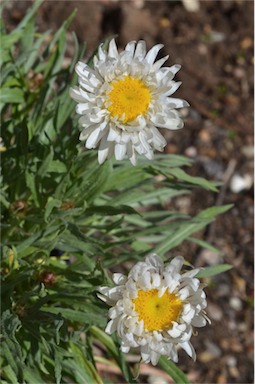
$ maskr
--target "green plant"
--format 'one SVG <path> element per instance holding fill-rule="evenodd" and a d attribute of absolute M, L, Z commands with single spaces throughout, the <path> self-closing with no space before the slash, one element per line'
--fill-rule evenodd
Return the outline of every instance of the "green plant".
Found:
<path fill-rule="evenodd" d="M 0 104 L 2 119 L 2 134 L 5 150 L 2 154 L 1 198 L 2 212 L 2 322 L 1 375 L 2 383 L 50 383 L 55 382 L 100 383 L 107 382 L 97 373 L 96 362 L 102 358 L 93 353 L 93 342 L 100 342 L 105 354 L 113 359 L 127 382 L 137 382 L 131 369 L 118 349 L 118 339 L 107 336 L 102 330 L 107 323 L 107 309 L 96 297 L 97 287 L 110 281 L 103 268 L 111 268 L 129 261 L 141 260 L 148 251 L 153 249 L 162 256 L 185 240 L 198 241 L 191 235 L 207 226 L 219 214 L 228 210 L 230 206 L 208 208 L 193 217 L 176 212 L 164 210 L 164 203 L 177 196 L 188 194 L 194 188 L 202 188 L 217 192 L 217 183 L 188 175 L 182 168 L 190 166 L 192 161 L 182 156 L 160 155 L 152 162 L 140 159 L 138 166 L 133 167 L 126 161 L 119 162 L 109 161 L 102 165 L 97 164 L 97 152 L 84 150 L 78 140 L 77 120 L 73 116 L 74 104 L 69 97 L 69 87 L 78 81 L 73 74 L 74 66 L 78 59 L 83 57 L 85 47 L 80 47 L 73 33 L 74 55 L 68 67 L 62 67 L 66 44 L 66 31 L 75 14 L 70 16 L 54 36 L 49 32 L 42 34 L 36 32 L 35 23 L 36 11 L 42 2 L 35 2 L 17 28 L 7 35 L 2 19 L 1 89 Z M 185 375 L 173 364 L 162 359 L 161 366 L 180 383 L 185 381 Z M 222 265 L 211 271 L 206 269 L 199 274 L 205 276 L 226 270 L 230 266 Z M 207 242 L 202 242 L 203 247 L 211 247 Z"/>

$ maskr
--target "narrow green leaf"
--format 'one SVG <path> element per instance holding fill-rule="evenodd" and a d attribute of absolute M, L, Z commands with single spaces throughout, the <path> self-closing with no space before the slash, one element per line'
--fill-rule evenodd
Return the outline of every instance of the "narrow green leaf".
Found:
<path fill-rule="evenodd" d="M 22 53 L 27 53 L 32 48 L 34 39 L 35 29 L 35 23 L 34 18 L 31 18 L 26 25 L 23 31 L 22 37 L 21 40 L 21 49 Z"/>
<path fill-rule="evenodd" d="M 37 10 L 43 2 L 45 0 L 37 0 L 32 4 L 31 8 L 29 8 L 24 17 L 21 21 L 16 29 L 18 31 L 24 32 L 23 31 L 24 29 L 31 18 L 33 18 L 36 13 Z"/>
<path fill-rule="evenodd" d="M 168 373 L 170 377 L 174 380 L 176 384 L 191 384 L 187 377 L 171 360 L 166 360 L 168 359 L 164 356 L 161 356 L 159 362 L 159 364 L 164 371 Z"/>
<path fill-rule="evenodd" d="M 48 219 L 54 208 L 59 208 L 61 205 L 62 204 L 61 201 L 50 196 L 47 201 L 45 208 L 44 218 L 46 222 Z"/>
<path fill-rule="evenodd" d="M 207 242 L 200 239 L 195 238 L 193 237 L 189 237 L 188 240 L 198 245 L 203 248 L 207 249 L 217 254 L 222 254 L 222 251 L 221 251 L 217 248 L 213 246 Z"/>
<path fill-rule="evenodd" d="M 84 369 L 87 374 L 91 377 L 91 382 L 95 383 L 96 384 L 103 384 L 103 382 L 100 377 L 92 363 L 85 358 L 84 353 L 76 344 L 72 343 L 70 343 L 71 350 L 73 351 L 74 357 L 80 367 L 80 368 Z"/>
<path fill-rule="evenodd" d="M 196 276 L 200 278 L 204 278 L 214 276 L 227 271 L 233 268 L 233 265 L 227 264 L 221 264 L 219 265 L 215 265 L 207 267 L 201 270 L 200 271 Z"/>
<path fill-rule="evenodd" d="M 11 374 L 13 373 L 17 378 L 18 374 L 18 365 L 15 358 L 15 352 L 12 347 L 11 349 L 9 346 L 8 344 L 10 344 L 11 345 L 13 343 L 9 342 L 7 345 L 7 342 L 6 341 L 2 341 L 1 344 L 1 353 L 5 360 L 11 368 L 12 369 L 6 372 L 9 372 Z"/>
<path fill-rule="evenodd" d="M 211 207 L 204 210 L 197 215 L 197 218 L 205 219 L 209 219 L 213 218 L 218 215 L 224 213 L 233 207 L 233 204 L 227 204 L 229 205 Z"/>
<path fill-rule="evenodd" d="M 32 369 L 27 364 L 24 370 L 24 378 L 26 383 L 28 384 L 43 383 L 44 381 L 40 375 L 38 370 Z"/>
<path fill-rule="evenodd" d="M 41 132 L 40 133 L 39 139 L 40 143 L 45 144 L 43 145 L 48 145 L 52 143 L 56 140 L 57 136 L 57 134 L 52 119 L 50 119 L 46 121 Z"/>
<path fill-rule="evenodd" d="M 1 48 L 4 52 L 4 50 L 10 51 L 16 42 L 20 39 L 22 35 L 22 31 L 16 30 L 16 28 L 13 32 L 8 35 L 2 35 L 1 42 Z M 2 56 L 1 59 L 3 59 Z"/>
<path fill-rule="evenodd" d="M 2 373 L 4 378 L 8 379 L 8 383 L 14 384 L 18 384 L 18 380 L 16 375 L 14 371 L 10 365 L 8 365 L 4 367 L 2 365 Z"/>
<path fill-rule="evenodd" d="M 186 172 L 179 168 L 171 168 L 170 170 L 169 168 L 169 173 L 178 179 L 189 182 L 190 183 L 208 190 L 216 191 L 217 193 L 217 189 L 213 183 L 205 179 L 200 177 L 196 177 L 188 175 Z"/>
<path fill-rule="evenodd" d="M 21 242 L 16 246 L 17 253 L 19 258 L 24 257 L 23 255 L 23 251 L 26 251 L 28 247 L 29 247 L 34 244 L 35 244 L 36 240 L 40 238 L 41 234 L 41 232 L 36 232 L 38 233 L 31 234 L 28 238 Z"/>
<path fill-rule="evenodd" d="M 54 352 L 54 372 L 55 374 L 56 384 L 60 384 L 61 383 L 62 373 L 62 367 L 63 355 L 59 352 L 60 351 L 56 348 Z"/>
<path fill-rule="evenodd" d="M 50 173 L 66 173 L 67 169 L 65 164 L 59 160 L 53 160 L 49 165 L 48 170 L 46 170 Z"/>
<path fill-rule="evenodd" d="M 35 179 L 36 179 L 36 177 L 33 173 L 28 170 L 26 170 L 25 175 L 26 184 L 31 193 L 32 196 L 34 201 L 35 206 L 38 207 L 40 206 L 39 200 L 39 196 L 37 188 L 38 188 L 38 186 Z"/>
<path fill-rule="evenodd" d="M 78 322 L 82 324 L 88 324 L 90 325 L 95 324 L 100 326 L 104 326 L 106 322 L 106 319 L 102 318 L 102 317 L 101 313 L 94 313 L 90 311 L 86 311 L 82 312 L 75 310 L 67 308 L 56 307 L 43 307 L 42 306 L 41 311 L 56 314 L 60 314 L 66 319 L 70 321 Z"/>
<path fill-rule="evenodd" d="M 38 170 L 37 173 L 38 176 L 43 177 L 47 172 L 51 162 L 52 162 L 54 155 L 54 151 L 53 147 L 50 147 L 49 150 L 49 152 L 43 161 Z"/>
<path fill-rule="evenodd" d="M 24 95 L 22 90 L 19 88 L 14 87 L 12 88 L 2 88 L 0 91 L 0 103 L 11 103 L 9 104 L 15 103 L 19 103 L 17 104 L 23 103 L 24 99 Z"/>
<path fill-rule="evenodd" d="M 139 215 L 139 213 L 134 209 L 133 208 L 126 205 L 118 205 L 117 207 L 105 205 L 101 206 L 95 206 L 91 207 L 86 210 L 86 215 L 96 214 L 103 215 L 108 215 L 113 216 L 111 215 L 127 214 L 131 215 L 135 214 Z"/>
<path fill-rule="evenodd" d="M 123 204 L 127 204 L 135 206 L 142 204 L 143 205 L 151 205 L 166 201 L 174 197 L 190 193 L 187 189 L 178 190 L 171 188 L 149 188 L 144 187 L 140 189 L 137 188 L 133 190 L 126 190 L 118 196 L 114 197 L 113 204 L 116 205 Z"/>
<path fill-rule="evenodd" d="M 146 174 L 143 169 L 142 167 L 137 166 L 135 167 L 131 167 L 133 166 L 127 167 L 120 166 L 115 168 L 109 177 L 106 184 L 104 188 L 104 192 L 121 189 L 125 186 L 125 189 L 131 188 L 132 186 L 136 185 L 146 179 L 150 178 L 150 175 Z"/>
<path fill-rule="evenodd" d="M 95 326 L 92 326 L 90 329 L 91 334 L 102 343 L 106 347 L 108 351 L 118 363 L 121 369 L 124 376 L 128 383 L 137 383 L 137 381 L 131 371 L 122 354 L 119 349 L 120 348 L 117 348 L 111 337 L 107 335 L 101 330 Z"/>
<path fill-rule="evenodd" d="M 197 232 L 202 229 L 208 224 L 212 221 L 208 219 L 206 221 L 205 219 L 197 222 L 194 220 L 189 223 L 183 225 L 177 230 L 169 236 L 167 236 L 165 240 L 160 244 L 154 249 L 157 254 L 162 255 L 164 254 L 171 249 L 177 246 L 178 245 L 192 234 L 192 233 Z"/>

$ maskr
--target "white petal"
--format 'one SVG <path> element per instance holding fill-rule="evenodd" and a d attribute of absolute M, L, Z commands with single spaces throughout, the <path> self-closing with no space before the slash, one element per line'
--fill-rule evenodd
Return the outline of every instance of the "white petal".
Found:
<path fill-rule="evenodd" d="M 119 132 L 111 126 L 109 130 L 109 135 L 108 133 L 107 141 L 119 142 L 121 137 Z"/>
<path fill-rule="evenodd" d="M 94 130 L 89 136 L 86 142 L 86 148 L 90 149 L 95 148 L 99 139 L 100 134 L 101 132 L 100 128 L 98 128 Z"/>
<path fill-rule="evenodd" d="M 98 72 L 97 72 L 91 68 L 86 64 L 80 61 L 76 64 L 75 68 L 76 72 L 81 78 L 94 81 L 97 86 L 102 83 L 102 79 Z"/>
<path fill-rule="evenodd" d="M 181 99 L 175 98 L 169 98 L 168 101 L 169 99 L 168 103 L 168 107 L 173 108 L 179 108 L 188 107 L 189 105 L 190 104 L 186 101 Z"/>
<path fill-rule="evenodd" d="M 194 269 L 190 270 L 192 271 L 188 271 L 182 274 L 182 278 L 192 278 L 198 274 L 201 269 L 202 268 L 198 268 Z"/>
<path fill-rule="evenodd" d="M 159 70 L 157 73 L 157 78 L 161 80 L 164 78 L 167 78 L 168 80 L 172 80 L 177 72 L 180 70 L 181 66 L 182 65 L 176 64 L 170 67 L 164 67 L 160 69 Z"/>
<path fill-rule="evenodd" d="M 171 87 L 166 93 L 165 91 L 165 95 L 168 96 L 172 95 L 180 86 L 182 83 L 183 82 L 174 82 L 174 83 Z"/>
<path fill-rule="evenodd" d="M 76 109 L 76 113 L 80 114 L 84 114 L 86 112 L 90 109 L 90 107 L 89 103 L 79 103 L 78 105 L 77 103 Z"/>
<path fill-rule="evenodd" d="M 127 145 L 127 155 L 132 165 L 135 166 L 137 162 L 136 154 L 134 150 L 133 146 L 131 142 L 128 142 Z"/>
<path fill-rule="evenodd" d="M 76 86 L 72 88 L 70 88 L 69 93 L 70 97 L 74 99 L 74 100 L 78 102 L 82 102 L 86 101 L 81 94 L 80 89 Z"/>
<path fill-rule="evenodd" d="M 161 277 L 158 273 L 154 273 L 152 276 L 152 286 L 155 288 L 159 287 L 161 283 Z"/>
<path fill-rule="evenodd" d="M 139 41 L 138 41 L 135 52 L 134 56 L 135 60 L 136 58 L 140 61 L 142 61 L 144 58 L 146 54 L 146 45 L 145 41 L 141 40 Z"/>
<path fill-rule="evenodd" d="M 181 65 L 180 64 L 176 64 L 172 66 L 171 65 L 170 69 L 173 74 L 175 74 L 181 69 Z"/>
<path fill-rule="evenodd" d="M 153 142 L 154 146 L 157 150 L 161 150 L 167 145 L 167 141 L 165 139 L 158 130 L 158 129 L 152 126 L 150 128 L 153 134 Z"/>
<path fill-rule="evenodd" d="M 176 322 L 171 330 L 170 328 L 167 332 L 171 337 L 176 338 L 180 337 L 181 334 L 185 331 L 186 327 L 186 326 L 187 325 L 183 324 L 178 325 Z"/>
<path fill-rule="evenodd" d="M 145 262 L 152 266 L 157 270 L 162 271 L 164 267 L 164 264 L 162 260 L 158 255 L 154 253 L 151 253 L 146 257 Z"/>
<path fill-rule="evenodd" d="M 160 356 L 160 354 L 154 351 L 151 351 L 151 364 L 154 366 L 156 366 L 158 363 Z"/>
<path fill-rule="evenodd" d="M 172 119 L 162 115 L 157 115 L 153 117 L 152 117 L 151 121 L 156 125 L 156 127 L 169 129 L 174 130 L 180 129 L 182 128 L 184 124 L 182 120 L 180 119 Z"/>
<path fill-rule="evenodd" d="M 103 44 L 100 44 L 98 48 L 98 54 L 99 58 L 101 61 L 105 61 L 106 57 L 106 54 L 102 47 L 103 47 Z"/>
<path fill-rule="evenodd" d="M 136 42 L 134 41 L 132 41 L 128 43 L 125 48 L 125 51 L 129 52 L 132 57 L 134 54 Z"/>
<path fill-rule="evenodd" d="M 130 349 L 130 347 L 125 345 L 121 345 L 121 347 L 120 348 L 123 353 L 128 353 Z"/>
<path fill-rule="evenodd" d="M 118 52 L 116 44 L 115 39 L 112 39 L 109 44 L 108 54 L 110 58 L 111 57 L 117 59 L 119 55 L 118 56 Z"/>
<path fill-rule="evenodd" d="M 86 140 L 89 135 L 95 130 L 95 126 L 93 125 L 89 126 L 91 127 L 85 127 L 87 128 L 83 129 L 81 133 L 80 132 L 79 140 L 82 141 Z"/>
<path fill-rule="evenodd" d="M 140 131 L 138 135 L 141 143 L 144 148 L 146 152 L 149 152 L 151 149 L 150 145 L 148 143 L 147 138 L 144 131 Z"/>
<path fill-rule="evenodd" d="M 117 323 L 118 325 L 117 319 L 113 319 L 115 320 L 110 320 L 107 325 L 105 331 L 107 334 L 111 334 L 115 332 L 117 328 Z"/>
<path fill-rule="evenodd" d="M 152 65 L 154 62 L 157 56 L 159 51 L 164 45 L 162 44 L 158 44 L 154 46 L 148 51 L 148 53 L 146 55 L 145 60 L 146 60 L 148 64 Z"/>
<path fill-rule="evenodd" d="M 155 62 L 152 66 L 151 71 L 155 71 L 154 72 L 158 71 L 159 68 L 168 60 L 169 56 L 168 54 L 167 56 L 166 56 Z"/>
<path fill-rule="evenodd" d="M 179 273 L 182 267 L 184 260 L 185 259 L 181 256 L 179 256 L 175 257 L 175 258 L 171 260 L 170 264 L 166 267 L 166 271 L 174 269 L 174 273 Z"/>
<path fill-rule="evenodd" d="M 127 149 L 126 144 L 116 144 L 115 147 L 115 156 L 116 160 L 123 160 L 124 156 L 125 158 L 126 151 Z"/>
<path fill-rule="evenodd" d="M 114 273 L 112 277 L 115 284 L 120 285 L 125 284 L 127 280 L 127 277 L 124 275 L 120 273 Z"/>
<path fill-rule="evenodd" d="M 195 316 L 193 319 L 191 324 L 196 327 L 204 327 L 206 324 L 206 319 L 202 316 Z"/>
<path fill-rule="evenodd" d="M 144 363 L 149 363 L 150 361 L 150 352 L 151 352 L 149 347 L 146 343 L 146 345 L 141 347 L 141 356 Z"/>
<path fill-rule="evenodd" d="M 147 289 L 151 289 L 151 276 L 149 272 L 145 272 L 147 273 L 143 273 L 143 275 L 139 276 L 137 280 L 137 282 L 139 285 L 139 286 Z"/>
<path fill-rule="evenodd" d="M 187 341 L 185 342 L 180 344 L 181 346 L 191 358 L 195 361 L 196 359 L 196 354 L 194 349 L 192 345 L 189 341 Z"/>

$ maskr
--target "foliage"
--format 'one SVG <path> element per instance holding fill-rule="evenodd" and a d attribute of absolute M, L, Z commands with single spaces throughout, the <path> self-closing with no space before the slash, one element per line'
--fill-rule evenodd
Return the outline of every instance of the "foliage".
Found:
<path fill-rule="evenodd" d="M 66 44 L 66 32 L 75 14 L 70 16 L 54 36 L 50 32 L 38 33 L 35 27 L 35 14 L 41 2 L 36 1 L 16 29 L 8 34 L 2 23 L 1 84 L 0 106 L 2 117 L 2 133 L 3 137 L 1 191 L 2 219 L 2 326 L 1 373 L 2 383 L 69 383 L 103 383 L 110 382 L 100 376 L 96 368 L 96 363 L 100 358 L 93 353 L 93 344 L 98 343 L 121 370 L 126 382 L 138 382 L 119 350 L 118 340 L 103 333 L 107 318 L 107 309 L 96 297 L 97 286 L 110 283 L 103 269 L 142 259 L 148 251 L 154 250 L 163 256 L 170 250 L 185 240 L 196 241 L 191 235 L 204 228 L 219 214 L 227 210 L 229 206 L 208 209 L 193 217 L 164 209 L 164 204 L 176 196 L 188 194 L 192 188 L 203 188 L 217 192 L 217 184 L 197 177 L 190 177 L 181 167 L 191 166 L 191 161 L 182 156 L 160 155 L 152 162 L 140 160 L 138 166 L 133 167 L 127 162 L 107 162 L 102 166 L 98 165 L 96 152 L 84 150 L 78 140 L 78 125 L 73 113 L 74 105 L 69 96 L 69 87 L 78 81 L 73 75 L 75 63 L 84 55 L 85 46 L 80 48 L 75 33 L 72 40 L 76 51 L 69 66 L 63 66 Z M 162 360 L 162 366 L 172 377 L 181 377 L 173 364 Z M 215 274 L 227 269 L 225 265 L 211 270 L 200 272 L 205 276 Z M 203 242 L 203 246 L 210 247 L 208 243 Z"/>

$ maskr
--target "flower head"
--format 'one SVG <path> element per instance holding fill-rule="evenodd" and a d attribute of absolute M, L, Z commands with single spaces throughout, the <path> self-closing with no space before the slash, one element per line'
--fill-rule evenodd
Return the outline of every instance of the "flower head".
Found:
<path fill-rule="evenodd" d="M 76 112 L 81 115 L 79 122 L 83 128 L 79 140 L 86 140 L 86 148 L 98 148 L 98 160 L 100 164 L 114 155 L 117 160 L 122 160 L 127 155 L 133 165 L 135 165 L 137 154 L 144 155 L 149 159 L 153 158 L 154 149 L 162 151 L 166 144 L 166 141 L 157 128 L 178 129 L 183 127 L 183 123 L 176 109 L 189 105 L 186 101 L 170 97 L 178 88 L 181 83 L 173 80 L 176 73 L 180 69 L 180 65 L 161 68 L 164 63 L 168 58 L 167 56 L 155 62 L 158 52 L 164 46 L 160 44 L 156 45 L 146 52 L 146 46 L 144 41 L 132 42 L 128 43 L 123 52 L 118 53 L 114 38 L 110 43 L 107 52 L 99 45 L 98 56 L 94 57 L 94 69 L 82 62 L 77 62 L 76 69 L 79 80 L 79 86 L 70 89 L 70 95 L 77 103 Z"/>
<path fill-rule="evenodd" d="M 156 365 L 161 355 L 176 362 L 178 361 L 177 349 L 181 346 L 195 361 L 196 353 L 190 341 L 194 327 L 200 327 L 205 326 L 207 318 L 204 311 L 207 304 L 203 286 L 195 276 L 200 269 L 196 269 L 180 274 L 184 259 L 180 256 L 175 258 L 165 266 L 160 257 L 155 254 L 149 254 L 143 262 L 138 262 L 130 271 L 127 277 L 119 273 L 113 274 L 113 280 L 116 285 L 115 287 L 100 287 L 98 297 L 111 306 L 109 313 L 110 320 L 107 325 L 106 332 L 110 334 L 116 331 L 121 340 L 121 350 L 126 353 L 133 347 L 140 349 L 142 361 Z"/>

